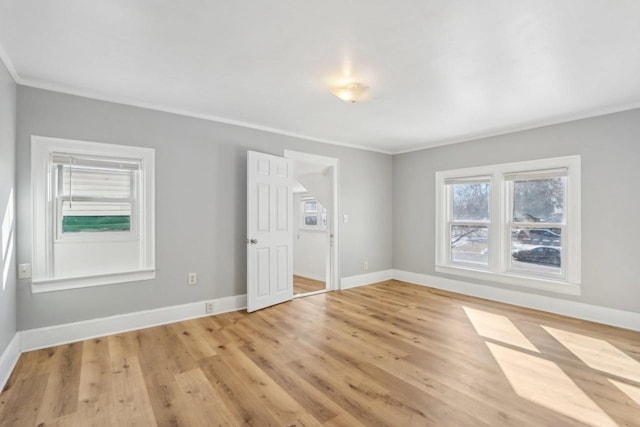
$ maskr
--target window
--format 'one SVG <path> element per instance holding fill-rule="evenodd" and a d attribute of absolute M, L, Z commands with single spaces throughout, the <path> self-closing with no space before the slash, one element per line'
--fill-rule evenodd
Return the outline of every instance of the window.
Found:
<path fill-rule="evenodd" d="M 308 197 L 306 197 L 301 200 L 301 219 L 300 228 L 310 230 L 326 230 L 327 224 L 327 210 L 315 199 Z"/>
<path fill-rule="evenodd" d="M 121 232 L 132 233 L 132 217 L 136 201 L 136 178 L 140 171 L 140 162 L 126 161 L 103 158 L 62 154 L 54 154 L 51 161 L 54 175 L 52 179 L 56 203 L 55 218 L 58 239 L 93 232 Z"/>
<path fill-rule="evenodd" d="M 33 136 L 32 142 L 33 217 L 34 223 L 33 292 L 143 280 L 154 277 L 154 153 L 152 149 L 46 138 Z"/>
<path fill-rule="evenodd" d="M 466 262 L 483 266 L 488 265 L 489 201 L 489 195 L 490 185 L 488 177 L 480 180 L 462 181 L 448 181 L 451 203 L 451 213 L 448 228 L 451 243 L 450 260 L 454 262 Z"/>
<path fill-rule="evenodd" d="M 437 222 L 436 271 L 571 294 L 580 294 L 580 156 L 567 157 L 436 172 Z"/>

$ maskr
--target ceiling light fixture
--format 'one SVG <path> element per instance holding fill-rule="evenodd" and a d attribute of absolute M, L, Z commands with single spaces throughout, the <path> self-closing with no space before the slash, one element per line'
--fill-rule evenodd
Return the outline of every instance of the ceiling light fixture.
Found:
<path fill-rule="evenodd" d="M 353 103 L 363 101 L 366 97 L 369 88 L 361 83 L 350 83 L 343 86 L 330 88 L 330 92 L 336 96 L 344 101 Z"/>

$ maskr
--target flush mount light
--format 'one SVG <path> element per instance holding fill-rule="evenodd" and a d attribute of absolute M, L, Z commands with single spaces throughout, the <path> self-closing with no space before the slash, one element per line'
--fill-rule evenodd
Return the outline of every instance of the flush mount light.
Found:
<path fill-rule="evenodd" d="M 339 98 L 346 102 L 350 102 L 352 103 L 359 102 L 365 99 L 368 92 L 368 87 L 360 83 L 350 83 L 343 86 L 330 88 L 330 92 Z"/>

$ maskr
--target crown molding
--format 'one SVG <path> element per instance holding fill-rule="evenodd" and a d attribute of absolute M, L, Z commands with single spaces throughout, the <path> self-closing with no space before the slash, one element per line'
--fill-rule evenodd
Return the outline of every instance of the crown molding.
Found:
<path fill-rule="evenodd" d="M 0 43 L 0 59 L 4 64 L 15 83 L 20 84 L 21 80 L 11 60 L 2 45 Z"/>
<path fill-rule="evenodd" d="M 309 135 L 301 134 L 267 126 L 212 115 L 174 108 L 162 105 L 137 101 L 117 96 L 110 96 L 93 91 L 67 87 L 67 86 L 44 81 L 39 79 L 29 78 L 20 78 L 17 83 L 23 86 L 66 94 L 81 97 L 112 103 L 157 111 L 210 121 L 291 137 L 327 144 L 367 151 L 390 155 L 390 151 L 382 150 L 351 143 L 315 137 Z"/>

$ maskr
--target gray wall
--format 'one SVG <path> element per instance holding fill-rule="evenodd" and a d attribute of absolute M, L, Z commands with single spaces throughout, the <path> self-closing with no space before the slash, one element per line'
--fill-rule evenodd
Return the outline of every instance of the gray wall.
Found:
<path fill-rule="evenodd" d="M 393 156 L 393 264 L 395 269 L 431 275 L 448 277 L 435 272 L 435 171 L 578 154 L 582 157 L 582 296 L 575 297 L 547 294 L 555 297 L 576 300 L 587 303 L 636 312 L 640 312 L 640 276 L 638 222 L 640 215 L 640 109 L 551 126 L 400 155 Z M 482 283 L 486 285 L 501 286 L 496 284 Z"/>
<path fill-rule="evenodd" d="M 10 194 L 14 188 L 15 180 L 15 150 L 16 140 L 15 136 L 16 124 L 16 85 L 2 61 L 0 59 L 0 228 L 9 209 L 14 210 L 14 204 L 9 205 Z M 1 227 L 0 229 L 0 354 L 2 354 L 15 334 L 16 330 L 16 280 L 15 257 L 15 238 L 12 247 L 2 254 L 2 242 L 15 236 L 15 224 L 7 235 L 3 235 Z M 8 267 L 6 281 L 3 276 Z"/>
<path fill-rule="evenodd" d="M 18 263 L 31 262 L 30 161 L 30 135 L 37 135 L 156 148 L 156 226 L 157 272 L 155 280 L 38 294 L 32 294 L 27 281 L 20 281 L 18 288 L 18 326 L 21 330 L 246 293 L 246 150 L 253 150 L 280 155 L 287 149 L 340 158 L 341 212 L 351 216 L 348 224 L 340 224 L 341 240 L 340 252 L 341 277 L 364 273 L 361 261 L 369 260 L 369 271 L 391 269 L 391 204 L 392 158 L 387 155 L 314 142 L 230 125 L 19 86 L 18 93 L 17 158 Z M 198 286 L 186 286 L 187 272 L 198 272 Z"/>

